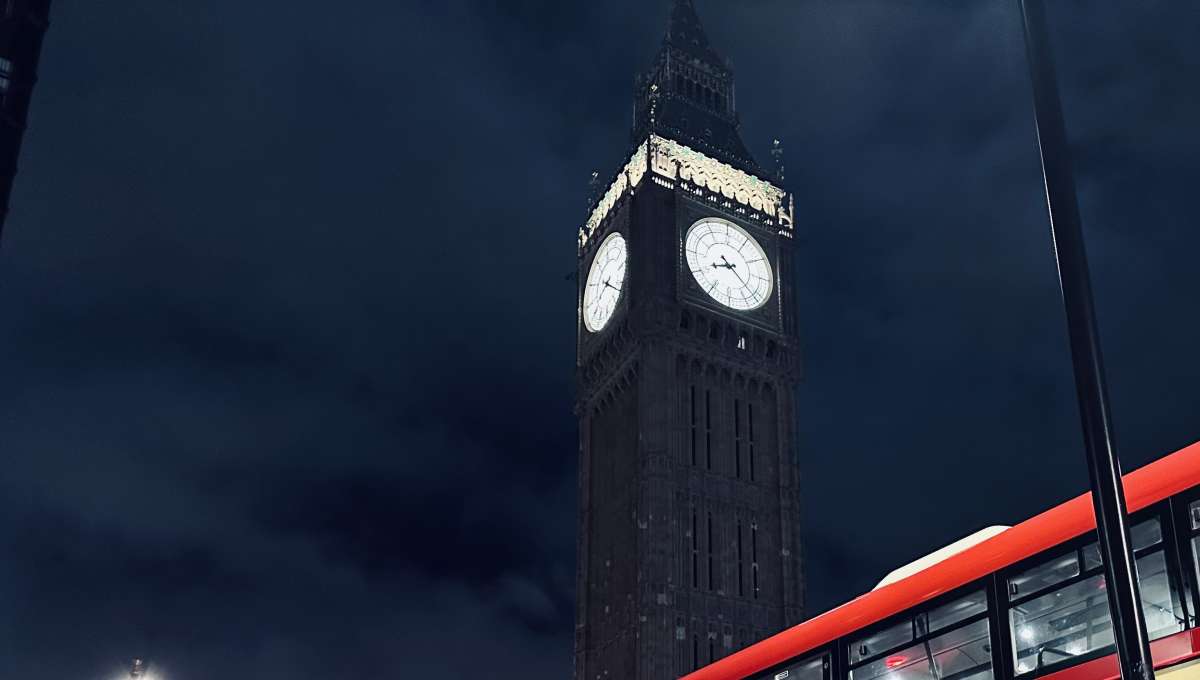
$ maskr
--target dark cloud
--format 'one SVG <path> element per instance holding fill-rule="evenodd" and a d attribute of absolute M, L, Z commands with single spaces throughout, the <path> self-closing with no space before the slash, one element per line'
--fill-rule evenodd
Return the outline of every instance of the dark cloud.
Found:
<path fill-rule="evenodd" d="M 116 4 L 57 1 L 0 262 L 0 452 L 0 549 L 14 559 L 0 560 L 0 675 L 111 679 L 127 655 L 150 654 L 172 680 L 218 677 L 229 668 L 263 680 L 360 676 L 548 678 L 569 674 L 573 630 L 576 430 L 571 410 L 574 339 L 574 241 L 592 170 L 614 168 L 626 147 L 631 75 L 652 57 L 666 16 L 664 3 L 462 2 L 258 3 L 143 0 Z M 807 376 L 799 397 L 809 598 L 814 614 L 865 590 L 891 569 L 986 525 L 1015 522 L 1081 491 L 1086 483 L 1057 283 L 1043 207 L 1019 19 L 1012 1 L 762 0 L 700 4 L 713 42 L 734 60 L 746 140 L 763 158 L 771 138 L 784 140 L 803 233 L 799 278 Z M 1194 268 L 1199 105 L 1197 9 L 1165 2 L 1053 3 L 1052 17 L 1122 452 L 1129 468 L 1199 439 Z"/>

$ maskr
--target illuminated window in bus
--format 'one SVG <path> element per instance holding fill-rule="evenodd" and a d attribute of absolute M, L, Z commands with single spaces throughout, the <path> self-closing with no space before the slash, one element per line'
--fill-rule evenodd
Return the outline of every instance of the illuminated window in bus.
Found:
<path fill-rule="evenodd" d="M 1009 579 L 1010 620 L 1017 674 L 1024 673 L 1112 646 L 1113 640 L 1102 562 L 1097 544 L 1093 542 L 1084 547 L 1050 559 Z M 1184 622 L 1178 597 L 1169 577 L 1162 541 L 1161 523 L 1157 517 L 1136 524 L 1131 530 L 1143 607 L 1151 640 L 1183 630 Z"/>
<path fill-rule="evenodd" d="M 1197 583 L 1200 583 L 1200 533 L 1195 533 L 1200 531 L 1200 500 L 1190 503 L 1189 510 L 1190 528 L 1194 535 L 1191 541 L 1194 570 L 1196 571 Z"/>
<path fill-rule="evenodd" d="M 872 657 L 884 651 L 912 641 L 914 637 L 913 624 L 911 619 L 907 619 L 902 622 L 891 627 L 878 631 L 851 644 L 849 652 L 850 663 L 855 664 Z"/>
<path fill-rule="evenodd" d="M 943 680 L 948 677 L 957 680 L 992 680 L 991 653 L 986 594 L 980 590 L 872 633 L 852 642 L 848 651 L 851 664 L 850 680 Z"/>
<path fill-rule="evenodd" d="M 1131 541 L 1135 554 L 1156 545 L 1162 541 L 1161 523 L 1156 519 L 1151 521 L 1141 522 L 1130 529 Z M 1088 571 L 1103 564 L 1098 542 L 1093 542 L 1083 549 L 1084 570 Z"/>
<path fill-rule="evenodd" d="M 829 665 L 825 656 L 788 665 L 783 668 L 774 670 L 754 677 L 753 680 L 826 680 Z"/>
<path fill-rule="evenodd" d="M 987 611 L 987 598 L 985 593 L 981 590 L 933 609 L 917 618 L 917 629 L 919 634 L 922 630 L 934 633 Z"/>
<path fill-rule="evenodd" d="M 1079 575 L 1080 571 L 1078 556 L 1074 551 L 1068 554 L 1039 565 L 1009 579 L 1009 591 L 1010 601 L 1024 594 L 1040 591 L 1048 587 L 1056 585 Z"/>

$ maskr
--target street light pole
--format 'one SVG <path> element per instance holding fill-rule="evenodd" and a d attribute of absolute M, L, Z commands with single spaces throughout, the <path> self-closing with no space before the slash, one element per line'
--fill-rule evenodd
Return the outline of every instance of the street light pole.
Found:
<path fill-rule="evenodd" d="M 1080 217 L 1051 50 L 1043 0 L 1020 0 L 1034 97 L 1036 123 L 1049 214 L 1066 316 L 1099 541 L 1104 561 L 1108 601 L 1123 680 L 1152 680 L 1153 668 L 1128 528 L 1127 509 L 1118 457 L 1114 445 L 1108 397 Z"/>

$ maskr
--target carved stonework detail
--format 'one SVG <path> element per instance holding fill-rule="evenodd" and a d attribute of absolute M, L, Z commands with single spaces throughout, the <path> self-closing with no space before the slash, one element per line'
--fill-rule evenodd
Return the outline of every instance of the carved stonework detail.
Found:
<path fill-rule="evenodd" d="M 675 141 L 654 135 L 651 139 L 653 154 L 651 164 L 654 171 L 669 179 L 682 179 L 707 188 L 712 191 L 760 212 L 777 217 L 784 212 L 786 192 L 762 179 L 714 159 Z"/>
<path fill-rule="evenodd" d="M 646 172 L 646 163 L 647 144 L 641 144 L 635 152 L 601 199 L 599 200 L 587 222 L 580 230 L 579 243 L 580 249 L 586 244 L 589 237 L 602 222 L 620 198 L 628 191 L 637 187 L 642 180 Z"/>
<path fill-rule="evenodd" d="M 794 217 L 794 204 L 789 194 L 767 181 L 710 157 L 676 141 L 652 134 L 648 141 L 640 145 L 593 210 L 586 224 L 579 231 L 579 245 L 581 249 L 619 200 L 629 191 L 636 189 L 644 178 L 648 169 L 658 176 L 668 180 L 689 182 L 777 220 L 782 234 L 790 236 Z"/>

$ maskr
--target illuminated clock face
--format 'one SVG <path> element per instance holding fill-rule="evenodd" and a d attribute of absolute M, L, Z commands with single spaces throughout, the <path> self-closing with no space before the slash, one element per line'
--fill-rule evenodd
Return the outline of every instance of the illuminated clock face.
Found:
<path fill-rule="evenodd" d="M 720 218 L 705 218 L 694 224 L 688 231 L 685 238 L 686 261 L 696 281 L 707 294 L 719 303 L 734 310 L 745 311 L 759 308 L 769 299 L 773 286 L 772 270 L 762 247 L 750 234 L 736 224 Z"/>
<path fill-rule="evenodd" d="M 595 333 L 603 329 L 612 317 L 620 300 L 625 281 L 627 258 L 627 249 L 626 242 L 622 235 L 614 232 L 603 241 L 597 250 L 588 274 L 582 302 L 584 324 L 588 331 Z"/>

